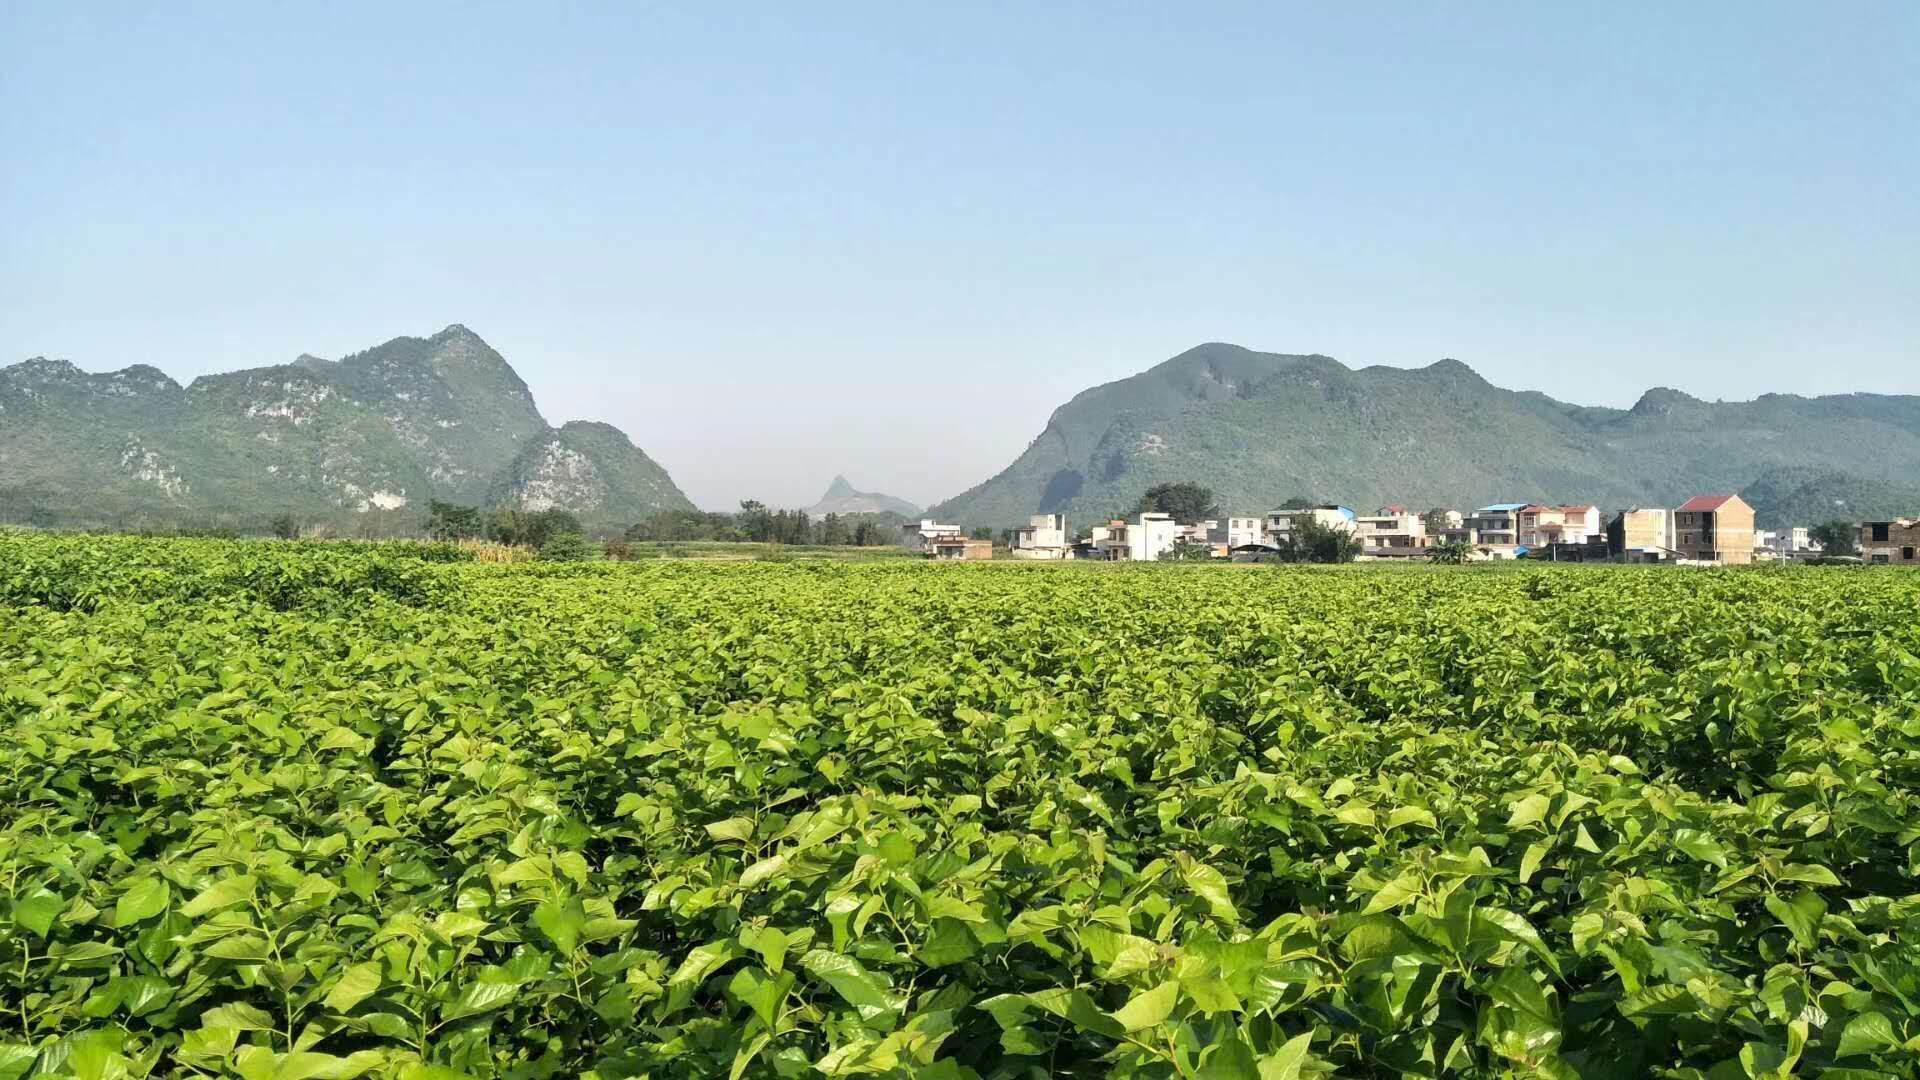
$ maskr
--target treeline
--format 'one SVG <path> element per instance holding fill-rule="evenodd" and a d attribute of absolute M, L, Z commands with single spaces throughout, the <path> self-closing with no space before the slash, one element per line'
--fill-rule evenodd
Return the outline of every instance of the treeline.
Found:
<path fill-rule="evenodd" d="M 581 537 L 585 531 L 576 516 L 564 510 L 525 511 L 499 507 L 485 508 L 436 501 L 430 501 L 425 530 L 429 538 L 446 541 L 482 539 L 501 544 L 542 548 L 561 536 Z"/>
<path fill-rule="evenodd" d="M 696 541 L 880 547 L 896 543 L 903 518 L 893 514 L 853 515 L 828 514 L 816 519 L 801 510 L 773 509 L 758 501 L 745 499 L 735 513 L 688 510 L 662 510 L 628 527 L 624 535 L 629 542 L 668 541 Z"/>
<path fill-rule="evenodd" d="M 896 543 L 902 519 L 897 515 L 826 515 L 816 519 L 801 510 L 775 510 L 755 500 L 745 500 L 736 513 L 664 509 L 628 526 L 622 534 L 626 542 L 693 541 L 877 547 Z M 583 535 L 583 526 L 573 514 L 560 510 L 528 511 L 470 506 L 432 501 L 425 526 L 426 535 L 436 540 L 482 539 L 502 544 L 544 549 L 558 537 Z"/>

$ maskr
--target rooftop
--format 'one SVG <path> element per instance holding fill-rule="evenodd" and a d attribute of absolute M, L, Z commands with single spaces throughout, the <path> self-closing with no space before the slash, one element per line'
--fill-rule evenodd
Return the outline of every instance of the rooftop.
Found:
<path fill-rule="evenodd" d="M 1697 496 L 1690 499 L 1677 509 L 1681 512 L 1710 512 L 1718 510 L 1730 502 L 1735 500 L 1737 495 L 1713 495 Z"/>

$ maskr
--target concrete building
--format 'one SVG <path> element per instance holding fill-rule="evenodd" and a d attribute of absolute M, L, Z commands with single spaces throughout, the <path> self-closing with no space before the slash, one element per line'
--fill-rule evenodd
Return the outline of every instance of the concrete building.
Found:
<path fill-rule="evenodd" d="M 1780 530 L 1756 530 L 1754 538 L 1755 557 L 1777 560 L 1784 560 L 1816 554 L 1815 546 L 1811 540 L 1808 527 L 1794 527 Z"/>
<path fill-rule="evenodd" d="M 1306 508 L 1273 510 L 1266 517 L 1266 531 L 1273 543 L 1290 537 L 1297 524 L 1304 521 L 1312 521 L 1326 528 L 1355 532 L 1357 515 L 1350 508 L 1329 504 Z"/>
<path fill-rule="evenodd" d="M 1517 503 L 1502 503 L 1479 508 L 1466 515 L 1460 527 L 1471 531 L 1477 538 L 1475 542 L 1481 546 L 1513 548 L 1519 545 L 1519 514 L 1529 504 Z"/>
<path fill-rule="evenodd" d="M 943 534 L 934 538 L 929 545 L 929 553 L 933 559 L 941 561 L 984 561 L 993 559 L 993 544 L 991 540 L 969 538 L 962 535 L 951 535 Z"/>
<path fill-rule="evenodd" d="M 1660 508 L 1630 508 L 1618 512 L 1607 525 L 1607 537 L 1609 548 L 1613 556 L 1629 562 L 1652 562 L 1669 561 L 1677 557 L 1674 511 Z"/>
<path fill-rule="evenodd" d="M 1065 516 L 1060 514 L 1031 515 L 1028 525 L 1015 530 L 1010 546 L 1010 552 L 1014 557 L 1028 559 L 1065 559 L 1073 546 Z"/>
<path fill-rule="evenodd" d="M 1132 523 L 1116 520 L 1107 527 L 1107 535 L 1094 542 L 1096 557 L 1111 560 L 1152 561 L 1171 547 L 1182 535 L 1183 528 L 1168 513 L 1144 512 Z"/>
<path fill-rule="evenodd" d="M 1747 564 L 1753 560 L 1754 511 L 1737 495 L 1712 496 L 1695 496 L 1675 510 L 1676 548 L 1685 559 L 1726 564 Z"/>
<path fill-rule="evenodd" d="M 1222 535 L 1226 531 L 1218 519 L 1207 519 L 1195 523 L 1180 525 L 1176 534 L 1176 543 L 1198 544 L 1207 548 L 1212 556 L 1223 558 L 1227 556 L 1229 549 L 1228 545 L 1215 539 L 1216 535 Z"/>
<path fill-rule="evenodd" d="M 1598 507 L 1590 505 L 1551 506 L 1539 504 L 1530 504 L 1520 509 L 1517 516 L 1518 545 L 1531 548 L 1557 544 L 1583 544 L 1605 535 Z"/>
<path fill-rule="evenodd" d="M 1903 518 L 1887 521 L 1864 522 L 1860 525 L 1858 543 L 1862 558 L 1869 563 L 1891 565 L 1920 566 L 1920 519 Z"/>
<path fill-rule="evenodd" d="M 1207 540 L 1213 546 L 1227 550 L 1265 543 L 1266 533 L 1263 520 L 1258 517 L 1229 517 L 1221 521 L 1214 522 L 1208 531 Z"/>
<path fill-rule="evenodd" d="M 932 554 L 933 541 L 944 538 L 959 537 L 965 535 L 960 525 L 939 523 L 929 519 L 923 519 L 916 524 L 906 524 L 901 527 L 901 538 L 903 546 L 909 551 L 919 554 Z"/>
<path fill-rule="evenodd" d="M 1356 535 L 1365 550 L 1384 549 L 1424 549 L 1430 544 L 1426 524 L 1420 516 L 1402 511 L 1398 513 L 1360 516 L 1355 519 Z"/>

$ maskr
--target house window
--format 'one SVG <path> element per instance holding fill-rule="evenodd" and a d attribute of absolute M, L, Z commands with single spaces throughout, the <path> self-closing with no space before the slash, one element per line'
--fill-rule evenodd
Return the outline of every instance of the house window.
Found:
<path fill-rule="evenodd" d="M 1885 564 L 1889 562 L 1889 557 L 1885 554 L 1876 554 L 1872 556 L 1871 562 L 1878 564 Z"/>
<path fill-rule="evenodd" d="M 1913 546 L 1906 546 L 1901 549 L 1901 556 L 1903 561 L 1911 561 L 1915 560 L 1916 550 Z"/>
<path fill-rule="evenodd" d="M 1888 523 L 1875 523 L 1870 526 L 1872 535 L 1871 540 L 1879 542 L 1886 542 L 1889 538 L 1889 529 L 1890 527 Z"/>

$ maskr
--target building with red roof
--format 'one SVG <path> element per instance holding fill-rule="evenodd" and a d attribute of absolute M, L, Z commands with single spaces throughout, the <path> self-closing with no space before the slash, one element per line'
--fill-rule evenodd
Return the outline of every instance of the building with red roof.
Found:
<path fill-rule="evenodd" d="M 1697 495 L 1683 503 L 1674 513 L 1675 547 L 1685 559 L 1733 564 L 1751 563 L 1753 553 L 1754 509 L 1737 495 Z"/>

